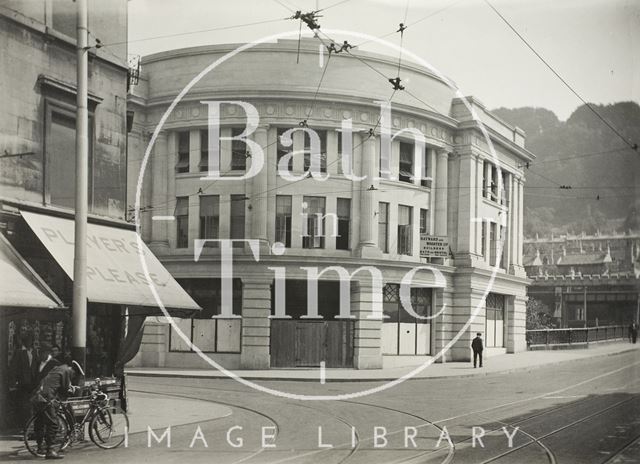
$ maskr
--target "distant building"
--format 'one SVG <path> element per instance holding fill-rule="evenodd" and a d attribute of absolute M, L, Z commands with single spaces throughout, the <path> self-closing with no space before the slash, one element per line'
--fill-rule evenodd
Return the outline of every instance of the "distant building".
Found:
<path fill-rule="evenodd" d="M 313 366 L 371 368 L 417 362 L 436 354 L 462 329 L 462 336 L 446 355 L 447 360 L 469 360 L 471 340 L 477 331 L 484 333 L 489 352 L 517 352 L 525 349 L 526 278 L 522 260 L 524 165 L 534 158 L 524 147 L 524 133 L 493 116 L 477 99 L 469 98 L 470 108 L 437 76 L 408 63 L 400 70 L 426 105 L 399 90 L 394 96 L 390 124 L 393 132 L 406 129 L 391 141 L 391 180 L 372 181 L 380 171 L 380 102 L 389 99 L 391 86 L 351 55 L 333 55 L 321 88 L 317 93 L 318 40 L 303 40 L 297 65 L 298 41 L 262 44 L 238 54 L 199 81 L 168 116 L 151 152 L 142 187 L 142 228 L 144 239 L 204 310 L 198 318 L 177 321 L 185 335 L 212 358 L 230 368 L 253 368 Z M 129 198 L 133 198 L 145 149 L 163 113 L 182 88 L 208 65 L 237 47 L 230 44 L 167 51 L 145 57 L 140 83 L 129 101 L 136 114 L 130 137 Z M 266 162 L 259 174 L 248 180 L 229 181 L 246 173 L 252 161 L 243 142 L 222 141 L 220 168 L 226 180 L 204 181 L 209 162 L 206 106 L 202 100 L 239 100 L 257 107 L 261 123 L 250 138 L 265 148 Z M 148 324 L 141 355 L 133 361 L 140 365 L 204 366 L 186 342 L 165 324 Z M 318 320 L 304 318 L 308 311 L 306 267 L 341 266 L 350 273 L 362 266 L 374 266 L 382 272 L 383 292 L 375 292 L 365 271 L 353 276 L 349 291 L 353 320 L 338 320 L 340 283 L 334 270 L 321 275 L 319 286 Z M 262 242 L 260 263 L 255 262 L 247 247 L 234 248 L 233 312 L 241 319 L 218 318 L 223 310 L 219 247 L 207 247 L 194 263 L 195 239 L 256 239 Z M 286 182 L 275 172 L 278 160 L 292 150 L 309 149 L 309 137 L 300 129 L 305 123 L 317 132 L 322 154 L 321 171 L 332 176 L 328 181 Z M 447 283 L 437 283 L 432 272 L 417 272 L 411 291 L 412 304 L 420 317 L 439 315 L 431 319 L 417 319 L 402 308 L 398 289 L 403 276 L 413 268 L 429 264 L 442 273 Z M 421 234 L 446 237 L 452 254 L 429 260 L 420 256 Z M 222 108 L 222 137 L 240 134 L 247 121 L 243 111 L 231 105 Z M 286 269 L 286 320 L 275 317 L 275 294 L 273 266 Z M 359 52 L 366 63 L 394 76 L 398 71 L 396 58 Z M 341 157 L 346 142 L 354 146 L 352 168 L 357 175 L 368 174 L 367 181 L 352 181 L 346 176 Z M 298 155 L 291 162 L 291 171 L 297 176 L 309 169 L 310 160 Z M 372 302 L 382 298 L 385 321 L 368 319 Z M 496 163 L 471 110 L 484 122 L 497 154 Z M 409 130 L 420 130 L 426 137 L 426 150 L 420 150 Z M 353 138 L 342 139 L 342 120 L 353 120 Z M 287 147 L 280 136 L 293 127 L 293 147 Z M 477 317 L 465 327 L 488 288 L 488 296 Z M 282 244 L 283 256 L 268 252 L 277 241 Z M 499 253 L 501 239 L 505 242 L 504 253 Z"/>
<path fill-rule="evenodd" d="M 554 317 L 562 327 L 625 324 L 637 319 L 640 306 L 640 233 L 631 231 L 626 234 L 566 235 L 524 240 L 524 263 L 528 276 L 533 279 L 528 291 L 528 295 L 545 303 L 552 311 Z"/>

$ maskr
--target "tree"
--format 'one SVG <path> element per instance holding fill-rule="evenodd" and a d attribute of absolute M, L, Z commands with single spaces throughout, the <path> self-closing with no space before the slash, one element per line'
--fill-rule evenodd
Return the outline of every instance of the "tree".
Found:
<path fill-rule="evenodd" d="M 551 314 L 550 308 L 540 301 L 534 298 L 529 298 L 526 304 L 526 326 L 527 330 L 555 328 L 558 327 Z"/>

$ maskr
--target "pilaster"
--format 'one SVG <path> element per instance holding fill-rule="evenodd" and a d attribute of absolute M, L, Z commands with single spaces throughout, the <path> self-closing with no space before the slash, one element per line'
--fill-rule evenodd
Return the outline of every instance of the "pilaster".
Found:
<path fill-rule="evenodd" d="M 152 168 L 152 216 L 164 216 L 168 214 L 168 207 L 175 205 L 175 200 L 169 204 L 167 201 L 167 170 L 168 152 L 167 133 L 162 130 L 158 135 L 154 145 L 151 170 Z M 150 247 L 153 251 L 160 252 L 168 250 L 167 225 L 167 221 L 153 221 L 151 229 L 151 238 Z"/>

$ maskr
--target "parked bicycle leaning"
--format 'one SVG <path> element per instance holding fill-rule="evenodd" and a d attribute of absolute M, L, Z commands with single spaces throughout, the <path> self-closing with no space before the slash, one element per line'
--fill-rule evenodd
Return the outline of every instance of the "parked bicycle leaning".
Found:
<path fill-rule="evenodd" d="M 65 456 L 54 449 L 58 425 L 57 411 L 55 402 L 65 400 L 69 395 L 73 394 L 80 388 L 73 383 L 78 383 L 80 377 L 85 375 L 77 361 L 72 361 L 71 365 L 63 364 L 53 367 L 41 381 L 34 393 L 31 400 L 35 413 L 34 431 L 36 436 L 37 446 L 37 453 L 40 455 L 44 454 L 46 459 L 61 459 Z"/>

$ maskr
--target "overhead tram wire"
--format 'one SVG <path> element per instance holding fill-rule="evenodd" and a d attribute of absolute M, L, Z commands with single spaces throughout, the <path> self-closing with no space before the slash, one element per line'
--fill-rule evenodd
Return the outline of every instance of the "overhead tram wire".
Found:
<path fill-rule="evenodd" d="M 498 10 L 491 4 L 489 0 L 483 0 L 494 12 L 539 59 L 579 100 L 599 119 L 610 129 L 631 149 L 638 152 L 638 144 L 630 141 L 616 128 L 589 103 L 543 58 L 533 47 Z"/>
<path fill-rule="evenodd" d="M 583 158 L 595 156 L 599 156 L 612 153 L 615 153 L 628 150 L 628 147 L 621 147 L 619 148 L 606 150 L 602 151 L 587 153 L 554 159 L 547 159 L 539 161 L 533 161 L 517 166 L 520 168 L 524 167 L 528 167 L 528 165 L 533 165 L 537 166 L 543 164 L 559 162 L 563 161 Z"/>
<path fill-rule="evenodd" d="M 182 36 L 198 34 L 201 33 L 228 30 L 251 26 L 271 23 L 288 20 L 290 18 L 277 18 L 268 20 L 258 21 L 247 23 L 206 29 L 161 35 L 147 37 L 125 41 L 107 43 L 102 46 L 109 46 L 135 43 Z"/>

